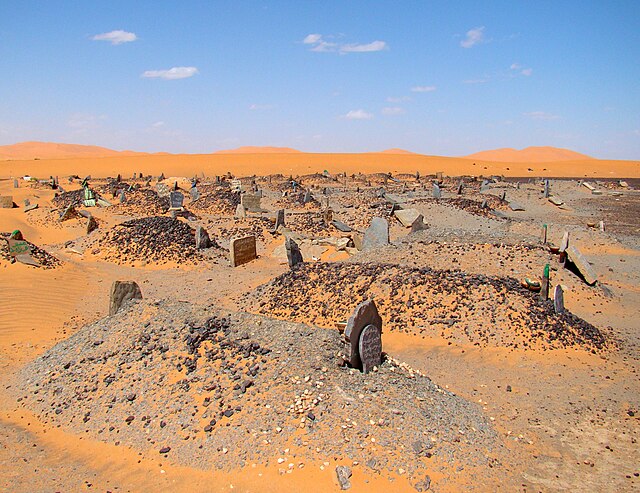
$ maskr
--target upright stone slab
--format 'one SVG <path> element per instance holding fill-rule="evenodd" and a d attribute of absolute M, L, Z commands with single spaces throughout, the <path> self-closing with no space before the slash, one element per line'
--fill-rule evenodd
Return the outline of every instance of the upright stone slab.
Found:
<path fill-rule="evenodd" d="M 306 204 L 310 202 L 313 198 L 310 191 L 308 190 L 307 190 L 303 198 L 303 204 Z"/>
<path fill-rule="evenodd" d="M 166 184 L 162 183 L 157 183 L 156 186 L 156 190 L 159 197 L 165 197 L 170 195 L 170 191 Z"/>
<path fill-rule="evenodd" d="M 567 249 L 567 254 L 568 258 L 577 268 L 584 278 L 588 285 L 594 285 L 597 281 L 597 277 L 591 266 L 587 260 L 575 246 L 569 246 Z"/>
<path fill-rule="evenodd" d="M 367 326 L 372 325 L 380 329 L 380 334 L 382 331 L 382 321 L 374 301 L 370 299 L 359 304 L 347 322 L 344 334 L 345 346 L 345 354 L 348 359 L 348 362 L 352 367 L 362 369 L 362 363 L 359 346 L 361 333 Z"/>
<path fill-rule="evenodd" d="M 549 198 L 550 194 L 550 183 L 548 179 L 547 178 L 544 182 L 544 198 Z"/>
<path fill-rule="evenodd" d="M 98 225 L 96 219 L 91 215 L 90 215 L 87 220 L 86 227 L 86 234 L 90 234 L 90 233 L 98 228 Z"/>
<path fill-rule="evenodd" d="M 243 219 L 247 217 L 246 211 L 245 207 L 241 204 L 238 204 L 236 208 L 235 214 L 235 218 Z"/>
<path fill-rule="evenodd" d="M 119 197 L 119 202 L 122 204 L 126 202 L 126 194 L 124 190 L 122 190 Z"/>
<path fill-rule="evenodd" d="M 13 208 L 13 197 L 11 196 L 0 196 L 0 208 Z"/>
<path fill-rule="evenodd" d="M 329 226 L 329 224 L 331 224 L 333 220 L 333 213 L 332 209 L 328 208 L 323 211 L 323 222 L 325 226 Z"/>
<path fill-rule="evenodd" d="M 550 272 L 550 268 L 549 264 L 545 264 L 542 280 L 540 292 L 540 297 L 543 301 L 548 299 L 549 292 Z"/>
<path fill-rule="evenodd" d="M 25 254 L 30 254 L 31 250 L 29 243 L 21 237 L 15 238 L 7 238 L 9 253 L 10 256 L 14 257 Z"/>
<path fill-rule="evenodd" d="M 424 223 L 424 219 L 422 214 L 419 214 L 411 225 L 411 228 L 410 233 L 414 233 L 428 229 L 428 225 Z"/>
<path fill-rule="evenodd" d="M 565 253 L 569 245 L 569 232 L 565 231 L 562 238 L 561 244 L 559 249 L 559 253 Z"/>
<path fill-rule="evenodd" d="M 556 313 L 562 313 L 565 311 L 564 302 L 563 291 L 562 286 L 559 284 L 555 286 L 554 293 L 554 309 Z"/>
<path fill-rule="evenodd" d="M 292 270 L 296 265 L 303 263 L 303 259 L 302 254 L 298 245 L 292 238 L 287 238 L 285 241 L 285 247 L 289 266 Z"/>
<path fill-rule="evenodd" d="M 134 281 L 114 281 L 111 287 L 110 294 L 109 316 L 114 316 L 123 304 L 132 299 L 142 299 L 142 294 L 138 284 Z"/>
<path fill-rule="evenodd" d="M 14 179 L 14 188 L 19 188 L 19 181 L 16 179 Z"/>
<path fill-rule="evenodd" d="M 548 225 L 543 223 L 541 235 L 541 240 L 543 244 L 547 244 L 548 234 Z"/>
<path fill-rule="evenodd" d="M 262 212 L 260 201 L 261 203 L 261 197 L 258 195 L 245 193 L 241 197 L 241 203 L 245 208 L 249 212 Z"/>
<path fill-rule="evenodd" d="M 367 325 L 362 331 L 360 335 L 358 347 L 362 371 L 365 373 L 369 373 L 375 367 L 380 366 L 382 359 L 382 350 L 381 329 L 375 325 Z"/>
<path fill-rule="evenodd" d="M 362 248 L 365 250 L 381 246 L 385 246 L 389 244 L 389 225 L 386 219 L 374 216 L 369 227 L 365 232 Z"/>
<path fill-rule="evenodd" d="M 276 219 L 274 229 L 274 231 L 276 231 L 281 227 L 285 227 L 285 213 L 284 209 L 281 209 L 277 211 L 276 215 Z"/>
<path fill-rule="evenodd" d="M 174 192 L 170 192 L 170 210 L 179 210 L 183 209 L 184 196 L 181 192 L 173 191 Z"/>
<path fill-rule="evenodd" d="M 195 237 L 196 245 L 196 249 L 205 249 L 211 247 L 211 241 L 207 231 L 202 226 L 198 225 L 196 228 Z"/>
<path fill-rule="evenodd" d="M 198 190 L 195 186 L 190 189 L 190 193 L 191 201 L 195 201 L 199 199 L 200 195 Z"/>
<path fill-rule="evenodd" d="M 245 237 L 232 239 L 230 247 L 230 258 L 231 266 L 234 267 L 247 263 L 257 258 L 256 242 L 256 238 L 253 234 Z"/>
<path fill-rule="evenodd" d="M 433 198 L 438 199 L 442 198 L 441 197 L 441 191 L 440 186 L 436 183 L 434 183 L 433 186 L 432 194 Z"/>
<path fill-rule="evenodd" d="M 461 195 L 464 187 L 464 182 L 461 180 L 458 185 L 457 190 L 457 195 Z"/>

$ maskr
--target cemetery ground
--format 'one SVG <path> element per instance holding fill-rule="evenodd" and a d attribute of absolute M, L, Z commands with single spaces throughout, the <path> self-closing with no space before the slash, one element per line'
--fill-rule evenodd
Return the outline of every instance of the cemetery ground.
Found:
<path fill-rule="evenodd" d="M 199 177 L 194 194 L 191 178 L 129 179 L 92 178 L 88 184 L 97 197 L 112 205 L 85 207 L 81 179 L 58 179 L 65 193 L 42 183 L 0 180 L 0 196 L 11 196 L 14 208 L 0 208 L 0 233 L 22 232 L 41 268 L 13 260 L 6 241 L 0 238 L 0 490 L 14 491 L 340 491 L 627 491 L 639 489 L 639 420 L 640 194 L 637 181 L 590 180 L 587 187 L 572 179 L 550 180 L 550 202 L 542 179 L 488 179 L 462 178 L 383 174 L 295 177 L 295 188 L 286 176 L 240 178 Z M 383 364 L 368 374 L 344 364 L 343 328 L 358 304 L 373 298 L 382 319 Z M 135 280 L 143 295 L 109 316 L 109 293 L 115 280 Z M 577 259 L 561 264 L 564 232 L 589 265 Z M 288 237 L 299 245 L 304 263 L 289 267 L 285 241 Z M 257 258 L 253 259 L 253 239 L 236 253 L 237 268 L 229 262 L 233 238 L 254 237 Z M 546 263 L 550 268 L 550 300 L 537 293 Z M 205 248 L 196 247 L 196 226 L 204 227 L 210 240 Z M 566 312 L 556 312 L 552 295 L 560 284 Z M 590 268 L 598 280 L 590 286 L 582 269 Z M 175 188 L 184 198 L 180 205 L 168 196 Z M 284 210 L 284 225 L 275 226 L 278 210 Z M 98 227 L 88 233 L 89 214 Z M 39 208 L 25 210 L 25 199 Z"/>

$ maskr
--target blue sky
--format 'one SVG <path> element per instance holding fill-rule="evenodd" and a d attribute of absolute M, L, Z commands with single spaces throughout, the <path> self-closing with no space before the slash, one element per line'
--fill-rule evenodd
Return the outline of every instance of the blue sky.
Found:
<path fill-rule="evenodd" d="M 141 1 L 77 2 L 0 0 L 0 145 L 29 140 L 38 140 L 99 145 L 122 150 L 203 153 L 246 145 L 287 146 L 310 152 L 365 152 L 398 147 L 425 154 L 457 156 L 491 148 L 545 145 L 570 148 L 599 158 L 640 159 L 640 1 L 438 1 L 217 1 L 185 2 Z"/>

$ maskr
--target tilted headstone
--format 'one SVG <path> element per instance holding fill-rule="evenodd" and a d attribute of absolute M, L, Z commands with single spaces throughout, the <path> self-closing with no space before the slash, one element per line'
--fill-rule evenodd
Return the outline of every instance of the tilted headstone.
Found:
<path fill-rule="evenodd" d="M 564 253 L 567 249 L 569 245 L 569 232 L 565 231 L 562 238 L 559 250 L 560 253 Z"/>
<path fill-rule="evenodd" d="M 360 340 L 363 330 L 368 326 L 372 325 L 379 329 L 381 335 L 382 330 L 382 321 L 374 301 L 370 299 L 359 304 L 347 322 L 344 334 L 345 348 L 345 354 L 347 361 L 352 367 L 362 369 L 362 362 L 360 350 Z"/>
<path fill-rule="evenodd" d="M 374 367 L 378 367 L 382 362 L 382 350 L 381 329 L 374 325 L 368 325 L 361 331 L 358 347 L 359 345 L 359 353 L 362 371 L 366 374 L 373 370 Z"/>
<path fill-rule="evenodd" d="M 292 270 L 296 265 L 303 263 L 303 257 L 299 247 L 297 243 L 291 238 L 287 238 L 285 241 L 285 247 L 289 266 Z"/>
<path fill-rule="evenodd" d="M 393 214 L 404 227 L 411 227 L 416 219 L 420 214 L 418 210 L 414 209 L 403 209 L 401 210 L 395 210 Z"/>
<path fill-rule="evenodd" d="M 232 191 L 239 192 L 242 190 L 242 185 L 240 180 L 234 179 L 235 180 L 231 180 L 231 187 Z"/>
<path fill-rule="evenodd" d="M 135 299 L 142 299 L 142 293 L 137 283 L 133 281 L 114 281 L 111 287 L 110 293 L 109 316 L 114 316 L 124 304 L 130 300 Z"/>
<path fill-rule="evenodd" d="M 424 219 L 422 214 L 419 214 L 411 225 L 411 228 L 410 233 L 414 233 L 428 229 L 428 225 L 424 223 Z"/>
<path fill-rule="evenodd" d="M 443 172 L 437 172 L 436 175 L 436 179 L 440 181 L 443 179 Z"/>
<path fill-rule="evenodd" d="M 231 266 L 234 267 L 247 263 L 257 258 L 256 242 L 256 238 L 253 234 L 245 237 L 232 239 L 230 247 L 230 258 Z"/>
<path fill-rule="evenodd" d="M 389 244 L 389 225 L 386 219 L 374 216 L 369 227 L 365 232 L 363 242 L 363 250 L 384 246 Z"/>
<path fill-rule="evenodd" d="M 260 201 L 261 203 L 261 199 L 259 195 L 245 193 L 241 197 L 241 202 L 242 204 L 248 212 L 262 212 Z"/>
<path fill-rule="evenodd" d="M 564 292 L 562 286 L 559 284 L 555 286 L 554 293 L 554 309 L 556 313 L 562 313 L 565 311 L 564 302 L 564 298 L 563 294 Z"/>
<path fill-rule="evenodd" d="M 274 227 L 274 231 L 276 231 L 281 227 L 285 227 L 285 213 L 284 209 L 279 209 L 276 214 L 276 219 Z"/>
<path fill-rule="evenodd" d="M 323 223 L 327 226 L 328 226 L 332 223 L 333 219 L 333 213 L 332 209 L 328 208 L 323 211 Z"/>
<path fill-rule="evenodd" d="M 118 174 L 116 178 L 116 182 L 118 182 L 118 183 L 122 181 L 121 174 Z M 134 177 L 135 179 L 135 174 Z"/>
<path fill-rule="evenodd" d="M 574 264 L 589 285 L 594 285 L 597 281 L 597 277 L 591 266 L 587 260 L 575 246 L 569 246 L 566 251 L 568 259 Z"/>
<path fill-rule="evenodd" d="M 502 191 L 500 195 L 500 197 L 499 197 L 501 202 L 505 202 L 506 200 L 506 191 Z"/>
<path fill-rule="evenodd" d="M 242 219 L 247 217 L 246 210 L 244 206 L 241 203 L 237 205 L 235 213 L 235 218 L 237 218 Z"/>
<path fill-rule="evenodd" d="M 11 196 L 0 196 L 0 208 L 13 208 L 13 197 Z"/>
<path fill-rule="evenodd" d="M 95 218 L 91 215 L 90 215 L 87 220 L 86 227 L 86 234 L 90 234 L 90 233 L 98 228 L 98 224 Z"/>
<path fill-rule="evenodd" d="M 199 225 L 196 227 L 195 236 L 196 245 L 196 249 L 205 249 L 211 247 L 211 242 L 210 238 L 206 229 Z"/>
<path fill-rule="evenodd" d="M 73 205 L 74 204 L 70 204 L 63 212 L 60 216 L 59 221 L 62 222 L 72 218 L 77 214 Z"/>
<path fill-rule="evenodd" d="M 177 210 L 181 210 L 183 207 L 184 196 L 181 192 L 173 191 L 174 192 L 170 192 L 170 209 Z"/>
<path fill-rule="evenodd" d="M 442 198 L 441 197 L 441 190 L 438 184 L 434 182 L 433 187 L 432 194 L 433 198 L 438 199 Z"/>

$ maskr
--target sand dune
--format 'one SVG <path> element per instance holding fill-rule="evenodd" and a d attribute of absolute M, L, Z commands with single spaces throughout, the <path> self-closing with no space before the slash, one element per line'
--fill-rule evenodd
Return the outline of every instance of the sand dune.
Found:
<path fill-rule="evenodd" d="M 128 151 L 118 151 L 98 146 L 60 143 L 38 142 L 24 142 L 10 145 L 0 146 L 0 159 L 22 160 L 37 159 L 49 159 L 72 158 L 83 157 L 87 158 L 117 156 L 128 156 L 147 155 L 147 153 Z"/>
<path fill-rule="evenodd" d="M 258 154 L 267 153 L 271 154 L 275 153 L 280 154 L 297 153 L 301 153 L 303 152 L 292 148 L 284 147 L 245 146 L 234 149 L 217 151 L 213 154 Z"/>
<path fill-rule="evenodd" d="M 511 148 L 505 148 L 483 151 L 472 154 L 464 157 L 471 159 L 506 162 L 545 162 L 572 161 L 590 159 L 594 159 L 589 156 L 566 149 L 551 147 L 528 147 L 522 150 L 518 150 Z"/>
<path fill-rule="evenodd" d="M 392 154 L 411 155 L 420 155 L 417 153 L 398 148 L 392 148 L 382 151 L 378 152 L 378 154 Z"/>

